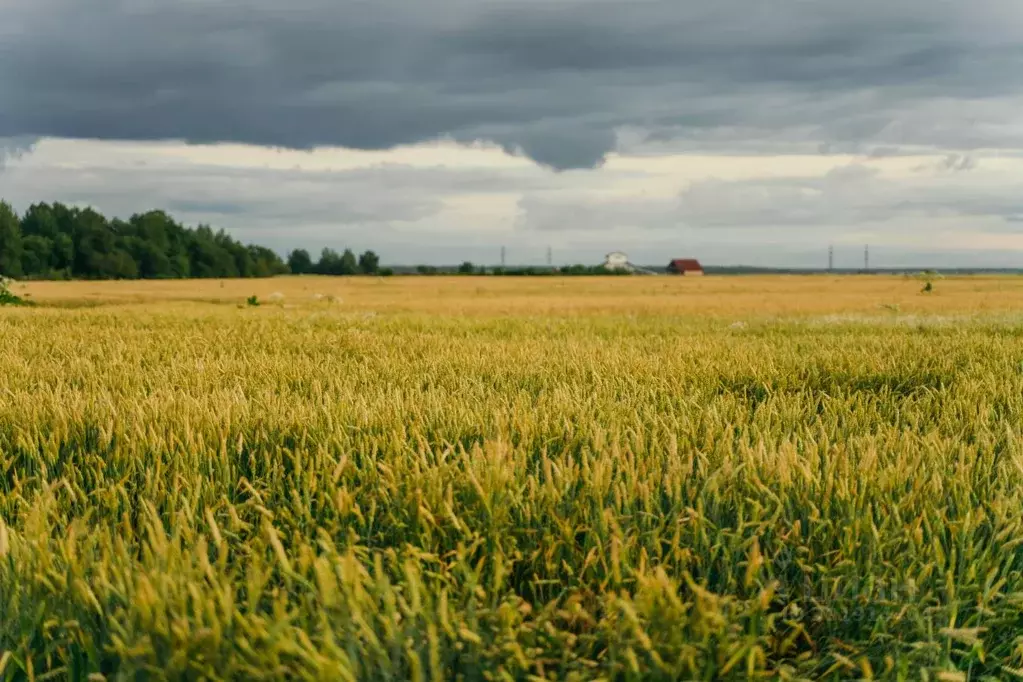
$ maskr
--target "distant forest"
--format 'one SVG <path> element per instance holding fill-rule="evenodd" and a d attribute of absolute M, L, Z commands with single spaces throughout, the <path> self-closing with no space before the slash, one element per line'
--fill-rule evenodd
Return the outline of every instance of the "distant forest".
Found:
<path fill-rule="evenodd" d="M 418 265 L 381 267 L 378 255 L 371 250 L 358 255 L 349 249 L 339 252 L 326 247 L 315 260 L 304 248 L 291 251 L 285 259 L 269 248 L 241 243 L 223 231 L 204 225 L 189 229 L 162 211 L 156 210 L 131 216 L 128 220 L 110 219 L 90 208 L 70 207 L 60 203 L 33 205 L 20 217 L 7 202 L 0 201 L 0 277 L 19 279 L 146 279 L 266 277 L 285 274 L 362 275 L 473 275 L 518 276 L 627 275 L 632 273 L 588 265 L 484 267 L 469 262 L 447 266 Z M 795 268 L 732 266 L 705 266 L 706 274 L 730 275 L 753 274 L 851 274 L 868 272 L 855 269 Z M 1019 273 L 1023 271 L 1010 268 L 944 268 L 945 274 Z M 904 274 L 920 272 L 920 268 L 874 268 L 870 274 Z M 651 264 L 645 269 L 658 272 L 662 268 Z"/>
<path fill-rule="evenodd" d="M 181 225 L 163 211 L 156 210 L 131 216 L 127 221 L 116 218 L 109 219 L 91 208 L 70 207 L 61 203 L 38 203 L 30 206 L 23 216 L 19 216 L 8 203 L 0 202 L 0 276 L 18 279 L 52 280 L 73 279 L 151 279 L 268 277 L 285 274 L 357 275 L 394 275 L 395 269 L 381 267 L 378 255 L 370 250 L 357 256 L 350 248 L 340 252 L 324 247 L 316 261 L 305 249 L 292 250 L 284 260 L 270 248 L 242 244 L 223 231 L 204 225 L 192 228 Z M 597 266 L 575 265 L 557 268 L 527 267 L 490 268 L 466 262 L 456 266 L 440 267 L 422 265 L 397 268 L 398 274 L 435 275 L 439 274 L 529 276 L 630 274 Z"/>
<path fill-rule="evenodd" d="M 323 249 L 317 262 L 303 249 L 293 250 L 286 260 L 267 247 L 243 244 L 222 231 L 203 225 L 193 228 L 182 226 L 161 210 L 133 215 L 128 220 L 110 219 L 90 208 L 69 207 L 61 203 L 33 205 L 20 217 L 9 204 L 0 201 L 0 275 L 13 278 L 36 279 L 146 279 L 268 277 L 281 274 L 390 274 L 379 267 L 379 257 L 370 250 L 357 257 L 350 249 L 340 253 L 331 249 Z"/>

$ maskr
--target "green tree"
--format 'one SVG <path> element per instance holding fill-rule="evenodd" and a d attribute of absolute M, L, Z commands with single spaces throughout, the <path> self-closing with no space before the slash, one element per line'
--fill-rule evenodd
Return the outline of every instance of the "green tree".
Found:
<path fill-rule="evenodd" d="M 318 274 L 327 275 L 337 275 L 342 274 L 341 269 L 341 256 L 335 250 L 328 248 L 324 248 L 321 253 L 319 261 L 316 266 L 315 270 Z"/>
<path fill-rule="evenodd" d="M 137 263 L 131 255 L 126 251 L 120 249 L 116 249 L 110 253 L 105 255 L 102 261 L 102 265 L 104 278 L 113 279 L 136 279 L 139 275 Z"/>
<path fill-rule="evenodd" d="M 364 274 L 374 274 L 378 272 L 379 268 L 379 256 L 374 252 L 370 250 L 360 255 L 358 261 L 359 270 Z"/>
<path fill-rule="evenodd" d="M 357 258 L 352 250 L 346 248 L 341 256 L 340 263 L 341 272 L 338 274 L 347 275 L 354 275 L 359 271 Z"/>
<path fill-rule="evenodd" d="M 308 251 L 304 249 L 295 249 L 288 254 L 287 264 L 292 274 L 306 274 L 314 272 L 314 264 Z"/>
<path fill-rule="evenodd" d="M 71 275 L 74 261 L 75 253 L 74 242 L 73 237 L 69 234 L 59 233 L 53 241 L 53 250 L 51 254 L 51 263 L 52 267 L 64 272 L 66 277 Z"/>
<path fill-rule="evenodd" d="M 200 278 L 239 277 L 239 271 L 233 254 L 219 243 L 213 230 L 208 226 L 200 225 L 193 233 L 191 242 L 188 247 L 191 276 Z"/>
<path fill-rule="evenodd" d="M 475 268 L 474 264 L 468 261 L 465 261 L 459 266 L 458 271 L 461 274 L 467 274 L 471 275 L 475 272 Z"/>
<path fill-rule="evenodd" d="M 24 277 L 49 277 L 53 271 L 52 260 L 54 248 L 52 240 L 44 236 L 35 234 L 23 236 L 22 242 L 21 267 Z"/>
<path fill-rule="evenodd" d="M 288 267 L 275 252 L 268 248 L 254 245 L 247 246 L 249 260 L 252 264 L 252 273 L 250 276 L 263 277 L 267 277 L 289 273 Z"/>
<path fill-rule="evenodd" d="M 138 276 L 147 279 L 160 279 L 173 277 L 173 265 L 165 250 L 160 248 L 158 243 L 149 241 L 142 237 L 136 236 L 129 240 L 126 245 L 137 265 Z"/>
<path fill-rule="evenodd" d="M 38 203 L 30 206 L 22 220 L 22 232 L 25 237 L 38 236 L 54 240 L 60 232 L 60 228 L 56 214 L 50 205 L 43 203 Z"/>
<path fill-rule="evenodd" d="M 20 221 L 10 204 L 0 201 L 0 276 L 12 277 L 21 277 L 22 237 Z"/>
<path fill-rule="evenodd" d="M 107 257 L 115 248 L 114 233 L 105 217 L 90 208 L 74 213 L 72 228 L 72 237 L 74 241 L 74 256 L 72 271 L 75 277 L 91 279 L 104 279 L 111 276 L 108 266 L 110 262 Z"/>

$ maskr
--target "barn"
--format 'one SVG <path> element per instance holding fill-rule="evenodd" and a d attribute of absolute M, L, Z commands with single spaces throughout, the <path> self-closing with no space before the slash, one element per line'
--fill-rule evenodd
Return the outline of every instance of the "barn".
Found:
<path fill-rule="evenodd" d="M 700 276 L 704 275 L 704 271 L 698 260 L 692 259 L 673 259 L 667 267 L 667 271 L 672 274 L 691 276 Z"/>

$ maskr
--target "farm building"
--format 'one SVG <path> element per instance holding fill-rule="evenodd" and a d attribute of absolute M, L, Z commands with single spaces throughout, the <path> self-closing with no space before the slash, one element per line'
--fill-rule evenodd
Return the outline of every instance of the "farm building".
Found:
<path fill-rule="evenodd" d="M 629 261 L 628 257 L 625 253 L 619 252 L 613 252 L 606 255 L 604 263 L 601 265 L 608 270 L 626 270 L 630 271 L 634 268 Z"/>
<path fill-rule="evenodd" d="M 637 266 L 630 261 L 628 255 L 620 251 L 617 251 L 606 254 L 604 262 L 599 266 L 606 270 L 641 275 L 654 275 L 659 273 Z"/>
<path fill-rule="evenodd" d="M 704 271 L 698 260 L 693 259 L 673 259 L 667 267 L 668 273 L 689 276 L 700 276 L 704 275 Z"/>

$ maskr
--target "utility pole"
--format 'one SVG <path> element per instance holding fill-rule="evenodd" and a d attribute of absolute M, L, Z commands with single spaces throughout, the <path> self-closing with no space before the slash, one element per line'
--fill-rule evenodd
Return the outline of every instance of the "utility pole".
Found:
<path fill-rule="evenodd" d="M 832 272 L 834 268 L 834 250 L 833 246 L 829 246 L 828 251 L 828 268 L 829 272 Z"/>

